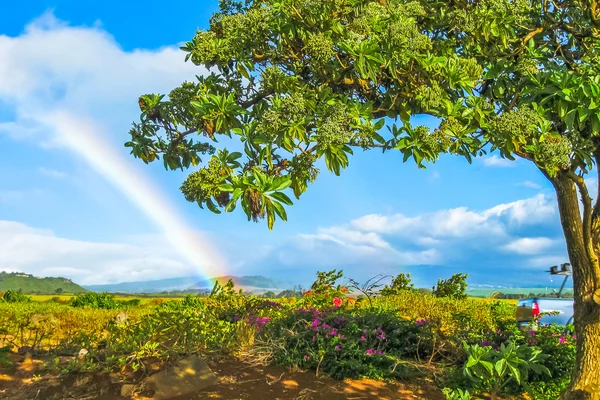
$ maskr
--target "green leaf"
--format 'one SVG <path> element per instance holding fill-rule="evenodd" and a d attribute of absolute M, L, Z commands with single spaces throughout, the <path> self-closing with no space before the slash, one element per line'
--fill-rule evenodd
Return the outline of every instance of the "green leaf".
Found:
<path fill-rule="evenodd" d="M 235 210 L 237 203 L 237 198 L 231 198 L 225 208 L 225 212 L 231 212 Z"/>
<path fill-rule="evenodd" d="M 207 199 L 206 202 L 206 204 L 209 210 L 216 214 L 221 214 L 221 212 L 215 205 L 212 200 L 213 199 Z"/>
<path fill-rule="evenodd" d="M 268 188 L 268 191 L 279 191 L 283 190 L 287 188 L 291 185 L 291 178 L 288 176 L 283 176 L 275 178 Z"/>
<path fill-rule="evenodd" d="M 285 194 L 281 192 L 275 192 L 273 193 L 269 193 L 269 197 L 270 197 L 280 202 L 289 206 L 293 206 L 293 203 L 289 197 Z"/>
<path fill-rule="evenodd" d="M 279 202 L 275 201 L 272 202 L 272 203 L 274 207 L 276 214 L 280 217 L 282 221 L 287 221 L 287 214 L 283 206 Z"/>
<path fill-rule="evenodd" d="M 234 189 L 232 185 L 230 184 L 220 184 L 218 187 L 219 190 L 223 192 L 233 192 Z"/>
<path fill-rule="evenodd" d="M 500 359 L 495 365 L 495 369 L 499 376 L 503 376 L 505 372 L 507 367 L 507 363 L 506 359 Z"/>

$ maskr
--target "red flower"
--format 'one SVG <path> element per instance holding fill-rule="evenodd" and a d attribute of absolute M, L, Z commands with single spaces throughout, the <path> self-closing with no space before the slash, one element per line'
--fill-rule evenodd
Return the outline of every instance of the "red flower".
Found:
<path fill-rule="evenodd" d="M 336 298 L 333 299 L 333 305 L 337 308 L 341 306 L 343 302 L 342 299 L 336 297 Z"/>
<path fill-rule="evenodd" d="M 312 290 L 308 290 L 310 291 L 306 291 L 304 294 L 305 296 L 312 295 Z"/>

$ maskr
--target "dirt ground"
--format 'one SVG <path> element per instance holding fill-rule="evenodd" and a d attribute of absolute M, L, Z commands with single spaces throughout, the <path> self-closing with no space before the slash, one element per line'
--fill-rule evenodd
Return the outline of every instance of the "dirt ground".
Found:
<path fill-rule="evenodd" d="M 230 400 L 285 400 L 289 399 L 308 400 L 342 400 L 376 399 L 383 400 L 405 400 L 420 399 L 443 400 L 444 396 L 435 388 L 432 382 L 422 381 L 407 383 L 386 383 L 368 379 L 337 381 L 324 377 L 316 377 L 314 371 L 293 371 L 278 367 L 250 367 L 233 358 L 216 362 L 209 362 L 210 367 L 219 379 L 219 383 L 203 391 L 187 396 L 179 397 L 175 400 L 215 399 Z M 14 359 L 16 368 L 9 371 L 0 369 L 0 398 L 7 400 L 28 400 L 32 399 L 49 400 L 89 400 L 93 399 L 106 400 L 126 400 L 120 394 L 122 384 L 111 379 L 107 374 L 99 375 L 89 374 L 71 375 L 61 378 L 58 372 L 41 374 L 36 372 L 42 362 L 22 357 Z M 133 394 L 133 399 L 148 400 L 152 397 L 143 396 L 143 392 Z"/>

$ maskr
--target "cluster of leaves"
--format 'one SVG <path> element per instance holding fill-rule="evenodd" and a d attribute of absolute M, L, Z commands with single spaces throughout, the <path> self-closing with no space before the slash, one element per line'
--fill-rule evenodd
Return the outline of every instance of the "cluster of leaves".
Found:
<path fill-rule="evenodd" d="M 464 274 L 458 273 L 447 279 L 438 279 L 437 285 L 433 287 L 433 294 L 438 297 L 446 297 L 456 299 L 463 299 L 467 298 L 466 290 L 467 288 L 467 284 L 466 280 L 469 274 Z"/>

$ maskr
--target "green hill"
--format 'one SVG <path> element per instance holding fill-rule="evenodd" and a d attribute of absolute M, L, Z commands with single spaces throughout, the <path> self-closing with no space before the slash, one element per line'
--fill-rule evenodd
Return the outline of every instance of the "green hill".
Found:
<path fill-rule="evenodd" d="M 39 278 L 29 274 L 16 272 L 14 273 L 0 272 L 0 291 L 15 290 L 20 290 L 24 293 L 48 294 L 67 293 L 80 293 L 89 291 L 76 284 L 69 279 L 60 277 L 53 277 Z"/>

